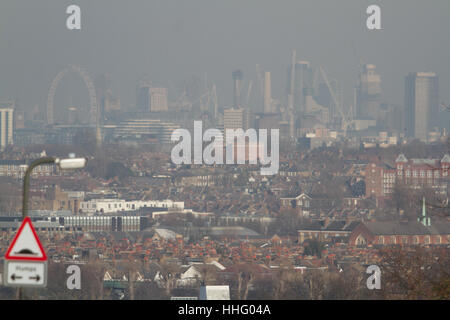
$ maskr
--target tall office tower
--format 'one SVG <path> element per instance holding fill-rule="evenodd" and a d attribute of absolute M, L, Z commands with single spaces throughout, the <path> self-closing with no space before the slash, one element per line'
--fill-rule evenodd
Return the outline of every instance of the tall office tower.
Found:
<path fill-rule="evenodd" d="M 14 121 L 14 109 L 9 107 L 0 107 L 0 151 L 5 149 L 6 147 L 7 146 L 13 144 Z"/>
<path fill-rule="evenodd" d="M 14 130 L 20 129 L 24 129 L 25 127 L 25 120 L 26 122 L 25 115 L 25 111 L 15 109 L 14 114 Z"/>
<path fill-rule="evenodd" d="M 402 106 L 401 105 L 389 104 L 388 106 L 386 120 L 386 125 L 387 129 L 400 133 L 404 132 L 403 131 L 403 118 L 404 120 L 403 111 L 404 111 Z"/>
<path fill-rule="evenodd" d="M 405 128 L 407 136 L 416 138 L 425 141 L 428 139 L 428 134 L 434 127 L 438 125 L 439 98 L 438 89 L 438 76 L 433 72 L 418 72 L 416 73 L 410 73 L 405 79 Z"/>
<path fill-rule="evenodd" d="M 293 109 L 294 105 L 294 90 L 295 84 L 294 86 L 295 80 L 295 70 L 296 56 L 296 52 L 297 51 L 293 50 L 292 55 L 291 65 L 288 67 L 287 72 L 287 85 L 288 105 L 288 109 Z"/>
<path fill-rule="evenodd" d="M 327 83 L 320 83 L 318 86 L 318 91 L 316 96 L 315 97 L 317 103 L 329 109 L 330 117 L 333 118 L 335 114 L 335 108 L 330 91 L 330 90 L 326 84 Z M 329 83 L 331 84 L 329 85 L 333 87 L 333 83 Z"/>
<path fill-rule="evenodd" d="M 251 157 L 258 156 L 254 154 L 250 155 L 248 152 L 249 145 L 245 141 L 243 145 L 238 143 L 237 137 L 235 137 L 234 141 L 227 140 L 227 129 L 241 129 L 245 131 L 252 127 L 253 127 L 250 122 L 250 112 L 248 109 L 240 108 L 238 109 L 232 108 L 224 110 L 224 141 L 227 146 L 230 144 L 235 143 L 235 148 L 234 152 L 236 157 L 238 150 L 243 150 L 239 148 L 245 147 L 245 159 L 247 160 Z"/>
<path fill-rule="evenodd" d="M 296 112 L 300 113 L 304 113 L 305 103 L 305 96 L 312 94 L 313 86 L 313 71 L 308 61 L 295 61 L 295 67 L 289 66 L 287 74 L 288 76 L 288 84 L 287 91 L 291 101 L 289 101 L 294 107 Z M 293 53 L 293 59 L 295 59 L 295 55 Z M 292 70 L 294 70 L 294 75 L 292 75 Z"/>
<path fill-rule="evenodd" d="M 264 113 L 271 113 L 273 112 L 272 107 L 271 86 L 271 73 L 269 72 L 265 72 L 264 85 Z"/>
<path fill-rule="evenodd" d="M 379 120 L 380 122 L 381 90 L 381 80 L 379 75 L 375 73 L 375 65 L 370 64 L 366 64 L 361 68 L 359 75 L 358 83 L 356 89 L 356 119 Z"/>
<path fill-rule="evenodd" d="M 289 68 L 287 73 L 288 77 L 287 94 L 288 92 L 288 105 L 286 109 L 286 113 L 284 115 L 285 119 L 283 120 L 288 121 L 289 125 L 289 135 L 290 139 L 294 139 L 296 136 L 296 131 L 297 131 L 295 118 L 296 114 L 294 106 L 294 99 L 295 77 L 296 51 L 297 50 L 293 50 L 291 64 Z"/>
<path fill-rule="evenodd" d="M 251 127 L 250 122 L 250 115 L 248 110 L 241 108 L 238 109 L 232 108 L 228 109 L 224 109 L 224 130 L 229 129 L 241 129 L 246 130 Z"/>
<path fill-rule="evenodd" d="M 136 106 L 139 112 L 149 112 L 150 110 L 150 91 L 151 85 L 148 81 L 144 80 L 140 80 L 137 87 Z"/>
<path fill-rule="evenodd" d="M 168 111 L 168 88 L 150 88 L 150 111 L 153 112 L 164 111 Z"/>
<path fill-rule="evenodd" d="M 243 73 L 242 70 L 237 70 L 232 73 L 233 83 L 234 85 L 233 90 L 233 107 L 235 108 L 239 108 L 241 107 L 241 103 L 240 98 L 242 81 L 243 77 Z"/>

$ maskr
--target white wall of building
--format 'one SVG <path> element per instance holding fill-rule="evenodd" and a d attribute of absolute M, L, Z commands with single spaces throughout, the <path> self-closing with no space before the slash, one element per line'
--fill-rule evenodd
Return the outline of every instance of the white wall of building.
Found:
<path fill-rule="evenodd" d="M 121 199 L 93 199 L 88 201 L 82 201 L 80 204 L 80 209 L 85 213 L 96 213 L 94 212 L 112 213 L 122 211 L 129 211 L 138 210 L 145 207 L 152 208 L 158 208 L 175 209 L 184 210 L 184 202 L 176 202 L 172 200 L 167 200 L 159 201 L 155 200 L 143 201 L 139 200 L 133 201 L 128 201 Z"/>

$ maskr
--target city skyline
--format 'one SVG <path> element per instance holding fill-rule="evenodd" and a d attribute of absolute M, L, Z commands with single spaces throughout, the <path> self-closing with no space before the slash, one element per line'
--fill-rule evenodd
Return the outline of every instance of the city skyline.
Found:
<path fill-rule="evenodd" d="M 450 300 L 450 85 L 449 0 L 434 0 L 433 6 L 422 0 L 188 0 L 67 0 L 6 1 L 0 7 L 0 299 L 141 300 L 185 300 L 176 315 L 232 316 L 264 313 L 252 301 L 238 308 L 241 300 Z M 189 306 L 190 300 L 238 300 L 221 308 Z M 263 311 L 278 313 L 268 301 Z"/>
<path fill-rule="evenodd" d="M 383 100 L 396 104 L 403 104 L 403 78 L 410 72 L 439 72 L 442 87 L 446 87 L 450 76 L 450 69 L 446 61 L 450 49 L 444 40 L 445 30 L 449 29 L 445 19 L 434 19 L 435 15 L 446 11 L 448 4 L 443 2 L 429 8 L 420 3 L 403 6 L 380 1 L 383 14 L 383 30 L 370 31 L 364 28 L 366 2 L 345 1 L 331 13 L 328 4 L 282 2 L 278 5 L 265 2 L 246 2 L 233 12 L 234 3 L 193 1 L 189 6 L 170 2 L 156 4 L 152 7 L 146 2 L 138 2 L 126 10 L 118 10 L 121 5 L 115 2 L 95 5 L 79 1 L 83 14 L 81 30 L 71 33 L 65 29 L 64 18 L 65 3 L 48 6 L 18 2 L 4 4 L 1 19 L 9 25 L 0 27 L 0 48 L 3 54 L 0 66 L 4 72 L 0 77 L 0 97 L 17 99 L 27 110 L 38 104 L 42 108 L 53 77 L 69 64 L 80 65 L 93 75 L 110 74 L 124 107 L 135 106 L 135 85 L 144 73 L 154 82 L 174 86 L 197 76 L 203 82 L 206 73 L 208 82 L 217 86 L 221 106 L 232 105 L 232 85 L 229 80 L 229 73 L 237 68 L 244 70 L 244 83 L 256 78 L 255 64 L 271 72 L 272 96 L 279 99 L 284 98 L 286 83 L 285 71 L 289 64 L 292 49 L 296 49 L 298 59 L 310 61 L 313 66 L 322 66 L 330 76 L 338 80 L 344 87 L 345 105 L 351 105 L 360 62 L 374 64 L 383 80 Z M 116 19 L 110 25 L 99 18 L 100 11 Z M 423 38 L 422 45 L 416 46 L 408 39 Z M 235 18 L 234 23 L 224 23 L 226 13 Z M 164 13 L 167 19 L 163 21 L 154 16 L 157 12 Z M 449 100 L 447 90 L 441 90 L 443 102 Z M 201 19 L 194 19 L 202 10 L 208 13 Z M 315 22 L 307 16 L 317 16 L 319 12 L 322 18 Z M 401 33 L 405 43 L 393 42 Z M 84 88 L 77 88 L 76 95 L 85 95 Z M 435 37 L 419 37 L 424 33 L 433 33 Z M 27 17 L 27 8 L 36 13 Z M 315 30 L 313 37 L 307 33 L 310 28 Z M 177 16 L 178 9 L 183 9 L 183 16 Z M 33 51 L 22 49 L 31 44 Z M 227 47 L 243 48 L 230 51 Z M 20 39 L 13 38 L 16 33 L 21 35 Z M 39 81 L 35 81 L 35 74 L 39 74 Z M 277 22 L 282 14 L 287 17 Z M 29 25 L 37 25 L 30 31 Z M 258 19 L 259 14 L 267 19 Z"/>

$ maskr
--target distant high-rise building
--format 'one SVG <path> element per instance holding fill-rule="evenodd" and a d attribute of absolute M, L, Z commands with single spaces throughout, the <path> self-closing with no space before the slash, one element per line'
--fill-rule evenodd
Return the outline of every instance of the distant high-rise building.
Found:
<path fill-rule="evenodd" d="M 379 75 L 375 71 L 375 65 L 369 64 L 365 64 L 362 68 L 359 75 L 358 83 L 356 89 L 356 119 L 373 120 L 380 120 L 381 92 L 381 80 Z"/>
<path fill-rule="evenodd" d="M 2 150 L 7 146 L 13 144 L 14 122 L 14 109 L 10 107 L 0 107 L 0 150 Z"/>
<path fill-rule="evenodd" d="M 265 72 L 264 85 L 264 112 L 267 113 L 271 113 L 273 112 L 272 107 L 271 86 L 271 73 L 269 72 Z"/>
<path fill-rule="evenodd" d="M 14 128 L 15 130 L 20 129 L 24 129 L 25 127 L 25 121 L 26 121 L 25 117 L 25 113 L 23 110 L 19 110 L 15 109 L 14 114 Z"/>
<path fill-rule="evenodd" d="M 150 110 L 150 99 L 151 101 L 150 94 L 150 88 L 151 86 L 149 82 L 145 81 L 140 81 L 137 87 L 136 108 L 137 106 L 138 111 L 143 112 L 149 112 Z"/>
<path fill-rule="evenodd" d="M 139 118 L 137 119 L 129 119 L 121 121 L 118 125 L 114 126 L 110 137 L 118 141 L 126 141 L 139 139 L 143 139 L 149 143 L 153 139 L 157 140 L 161 143 L 166 144 L 171 144 L 171 136 L 174 130 L 179 129 L 180 125 L 169 122 L 166 122 L 159 119 L 147 119 Z"/>
<path fill-rule="evenodd" d="M 243 75 L 243 74 L 242 70 L 237 70 L 232 73 L 233 83 L 233 107 L 237 108 L 241 108 L 241 103 L 240 98 Z"/>
<path fill-rule="evenodd" d="M 150 88 L 150 112 L 168 111 L 168 88 Z"/>
<path fill-rule="evenodd" d="M 280 123 L 281 119 L 280 114 L 276 113 L 256 113 L 258 114 L 254 114 L 254 119 L 255 129 L 266 129 L 270 132 L 271 129 L 280 129 Z"/>
<path fill-rule="evenodd" d="M 386 119 L 386 128 L 390 130 L 398 133 L 402 133 L 403 131 L 403 107 L 399 105 L 388 104 L 387 114 Z"/>
<path fill-rule="evenodd" d="M 305 99 L 304 99 L 306 95 L 312 95 L 313 87 L 313 70 L 310 66 L 310 63 L 307 61 L 296 61 L 295 65 L 295 69 L 294 76 L 292 76 L 292 66 L 288 67 L 287 75 L 288 81 L 287 91 L 289 95 L 293 94 L 292 99 L 293 99 L 292 103 L 296 111 L 301 113 L 304 112 L 305 104 Z M 294 87 L 291 91 L 292 82 Z M 295 59 L 295 56 L 292 58 Z"/>
<path fill-rule="evenodd" d="M 428 134 L 434 127 L 438 125 L 439 100 L 438 87 L 438 76 L 433 72 L 417 72 L 415 73 L 410 73 L 405 79 L 405 128 L 407 136 L 416 138 L 425 141 L 428 139 Z"/>
<path fill-rule="evenodd" d="M 231 108 L 229 109 L 225 109 L 224 112 L 224 129 L 241 129 L 246 130 L 251 127 L 250 126 L 250 116 L 248 110 L 241 108 L 237 109 L 235 108 Z"/>

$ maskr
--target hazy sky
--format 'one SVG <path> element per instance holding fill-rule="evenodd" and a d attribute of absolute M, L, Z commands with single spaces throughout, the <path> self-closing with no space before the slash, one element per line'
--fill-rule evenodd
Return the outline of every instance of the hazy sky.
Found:
<path fill-rule="evenodd" d="M 339 79 L 344 86 L 346 100 L 350 103 L 359 61 L 375 64 L 382 79 L 383 97 L 389 102 L 403 104 L 404 88 L 404 76 L 411 71 L 436 71 L 440 77 L 441 99 L 450 104 L 450 35 L 450 0 L 397 0 L 393 1 L 339 0 L 158 0 L 34 0 L 1 0 L 0 5 L 0 98 L 18 98 L 22 106 L 45 105 L 48 90 L 54 76 L 69 63 L 85 67 L 93 76 L 103 73 L 109 73 L 124 106 L 134 105 L 136 81 L 145 72 L 154 82 L 168 85 L 168 81 L 175 83 L 189 79 L 194 75 L 201 77 L 207 72 L 209 81 L 217 85 L 220 105 L 230 104 L 232 91 L 231 72 L 239 67 L 243 70 L 245 80 L 255 78 L 255 64 L 272 73 L 273 97 L 279 98 L 283 95 L 286 82 L 286 68 L 289 63 L 292 49 L 296 49 L 298 58 L 323 67 L 331 78 Z M 366 29 L 366 7 L 371 4 L 380 4 L 382 11 L 382 31 L 370 31 Z M 66 7 L 71 4 L 78 4 L 82 11 L 82 31 L 70 31 L 66 29 Z"/>

